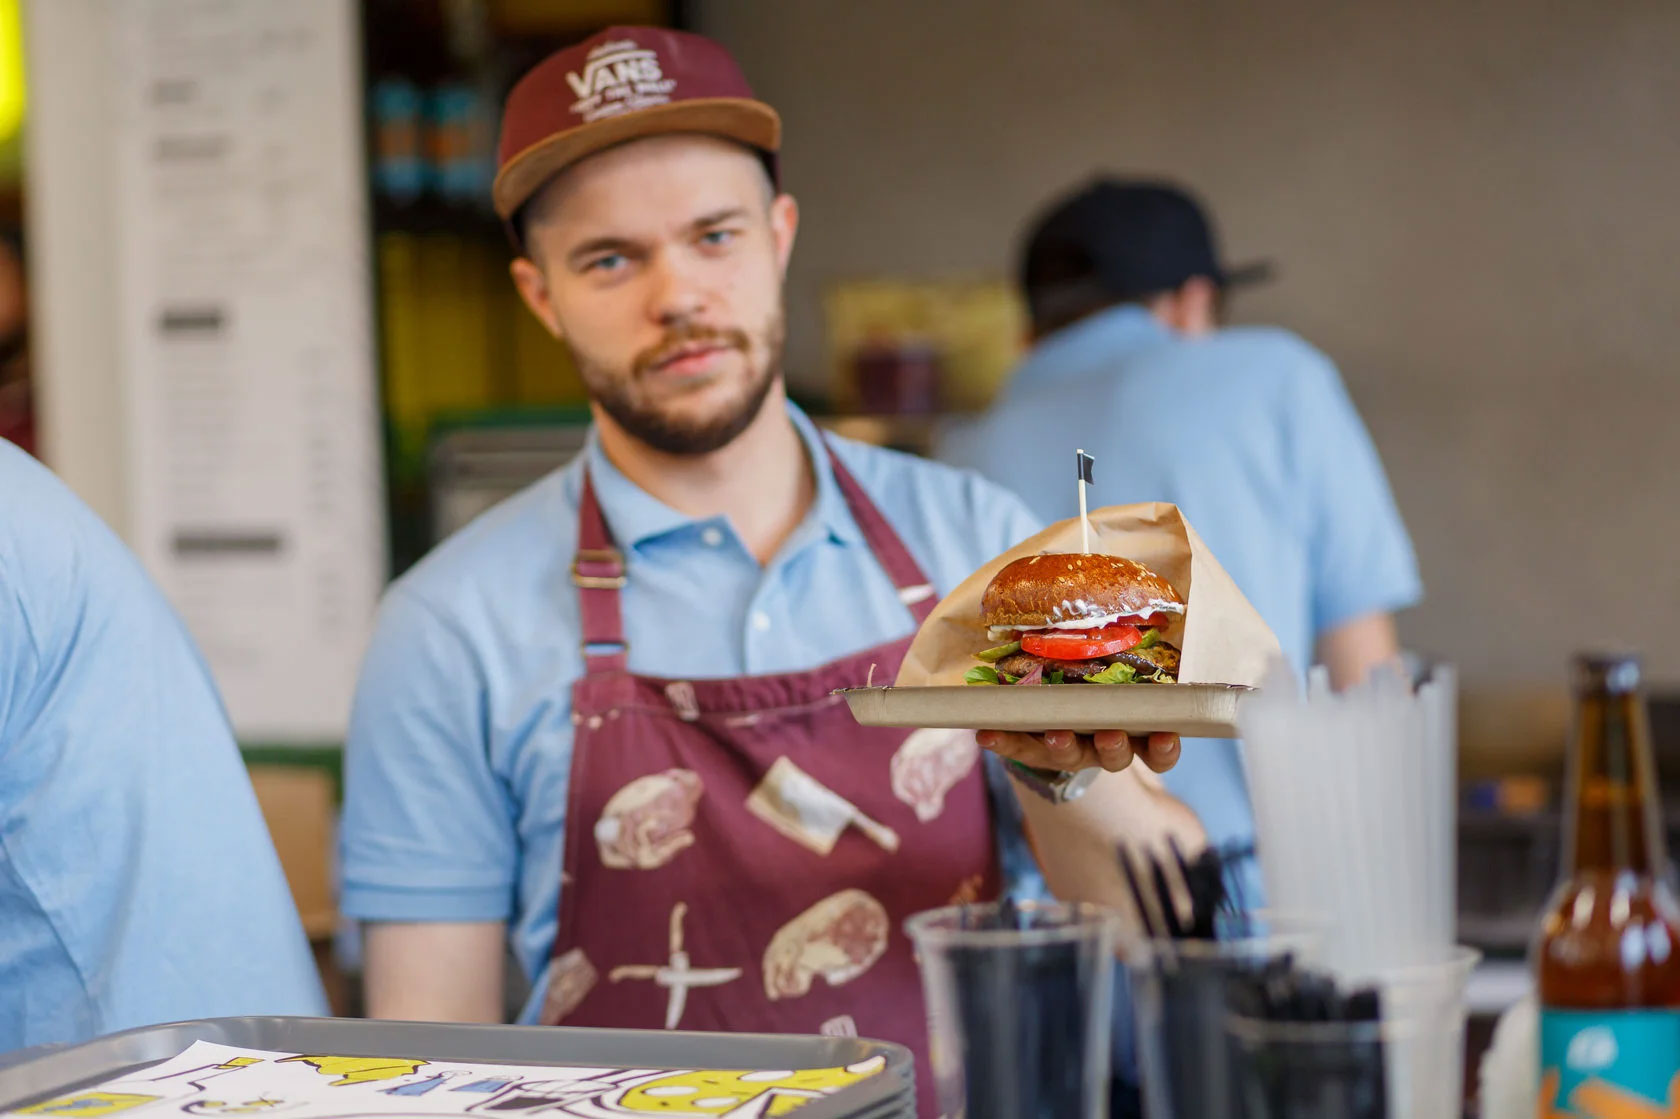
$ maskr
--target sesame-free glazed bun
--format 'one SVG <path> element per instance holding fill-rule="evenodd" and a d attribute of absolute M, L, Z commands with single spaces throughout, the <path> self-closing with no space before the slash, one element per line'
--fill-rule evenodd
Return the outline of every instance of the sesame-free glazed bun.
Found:
<path fill-rule="evenodd" d="M 1183 600 L 1167 581 L 1143 565 L 1128 559 L 1104 554 L 1054 553 L 1027 557 L 1013 561 L 998 572 L 982 594 L 981 623 L 987 626 L 1043 626 L 1103 615 L 1145 615 L 1162 612 L 1183 613 Z"/>

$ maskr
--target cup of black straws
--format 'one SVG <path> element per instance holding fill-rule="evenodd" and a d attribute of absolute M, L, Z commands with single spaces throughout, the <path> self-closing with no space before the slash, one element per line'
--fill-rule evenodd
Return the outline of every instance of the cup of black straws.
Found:
<path fill-rule="evenodd" d="M 1006 902 L 948 907 L 913 915 L 904 926 L 917 952 L 929 1017 L 929 1053 L 943 1115 L 974 1119 L 1107 1119 L 1113 968 L 1122 925 L 1116 912 L 1088 904 Z"/>
<path fill-rule="evenodd" d="M 1228 1001 L 1231 986 L 1244 981 L 1254 982 L 1313 961 L 1322 924 L 1315 919 L 1263 913 L 1250 915 L 1215 938 L 1152 938 L 1127 947 L 1126 965 L 1130 981 L 1138 1063 L 1145 1119 L 1246 1119 L 1230 1058 L 1231 1041 L 1227 1035 Z"/>
<path fill-rule="evenodd" d="M 1373 976 L 1364 985 L 1344 986 L 1316 973 L 1285 970 L 1228 986 L 1227 1028 L 1234 1087 L 1244 1119 L 1439 1119 L 1460 1114 L 1466 982 L 1480 955 L 1473 948 L 1453 947 L 1415 964 Z"/>

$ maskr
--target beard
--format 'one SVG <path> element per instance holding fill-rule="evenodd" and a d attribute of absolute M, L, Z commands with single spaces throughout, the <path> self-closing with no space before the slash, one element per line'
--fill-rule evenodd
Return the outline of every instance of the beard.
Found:
<path fill-rule="evenodd" d="M 699 456 L 717 451 L 737 438 L 758 415 L 779 375 L 785 336 L 784 318 L 779 309 L 755 338 L 742 329 L 684 325 L 670 329 L 658 343 L 634 357 L 628 376 L 613 371 L 572 348 L 575 364 L 590 396 L 624 432 L 655 451 L 674 456 Z M 740 353 L 746 372 L 728 398 L 704 414 L 687 414 L 681 406 L 684 396 L 707 389 L 716 381 L 709 379 L 666 397 L 650 398 L 646 381 L 658 361 L 676 348 L 697 343 L 719 345 Z"/>

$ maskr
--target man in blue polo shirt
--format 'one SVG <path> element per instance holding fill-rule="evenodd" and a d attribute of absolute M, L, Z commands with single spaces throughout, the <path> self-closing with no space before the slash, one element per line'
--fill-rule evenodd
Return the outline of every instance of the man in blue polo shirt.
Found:
<path fill-rule="evenodd" d="M 1231 286 L 1258 277 L 1264 268 L 1224 269 L 1218 259 L 1210 225 L 1196 201 L 1180 188 L 1158 182 L 1098 179 L 1056 202 L 1036 221 L 1027 241 L 1019 275 L 1035 343 L 984 418 L 953 427 L 940 442 L 939 457 L 1009 485 L 1045 520 L 1076 515 L 1062 454 L 1014 453 L 1023 448 L 1082 446 L 1096 457 L 1096 500 L 1101 505 L 1160 500 L 1176 503 L 1277 636 L 1296 672 L 1323 662 L 1336 686 L 1347 685 L 1399 652 L 1391 613 L 1418 601 L 1421 587 L 1411 546 L 1374 448 L 1330 360 L 1298 337 L 1276 327 L 1219 327 L 1220 304 Z M 1194 742 L 1165 783 L 1197 812 L 1215 842 L 1251 842 L 1254 828 L 1236 743 Z M 1258 899 L 1258 880 L 1249 876 L 1249 895 Z"/>
<path fill-rule="evenodd" d="M 1041 783 L 1016 784 L 963 732 L 858 727 L 834 689 L 892 677 L 919 619 L 968 573 L 1040 527 L 1017 499 L 974 475 L 824 435 L 785 398 L 781 376 L 782 282 L 797 226 L 797 205 L 776 187 L 777 114 L 752 96 L 730 56 L 700 36 L 647 28 L 613 28 L 548 59 L 512 89 L 505 109 L 495 203 L 523 246 L 512 274 L 531 312 L 571 349 L 591 397 L 595 427 L 578 460 L 467 526 L 398 582 L 385 600 L 357 695 L 348 746 L 343 910 L 365 922 L 368 1008 L 376 1016 L 493 1020 L 500 1015 L 504 940 L 535 983 L 522 1020 L 574 1025 L 846 1034 L 888 1038 L 925 1052 L 926 1012 L 902 920 L 913 911 L 1034 887 L 1019 816 L 1024 813 L 1049 886 L 1070 894 L 1119 898 L 1113 841 L 1145 783 L 1138 773 L 1105 772 L 1082 796 L 1070 797 L 1073 770 L 1127 768 L 1131 746 L 1122 734 L 985 737 L 990 748 L 1052 773 Z M 1149 769 L 1170 768 L 1178 743 L 1165 735 L 1138 746 Z M 932 1114 L 932 1075 L 923 1067 L 924 1112 Z"/>
<path fill-rule="evenodd" d="M 254 1014 L 322 1015 L 326 1005 L 295 907 L 210 676 L 181 623 L 120 541 L 46 469 L 10 443 L 0 440 L 0 1051 L 47 1043 L 78 1041 L 123 1028 L 192 1018 Z"/>

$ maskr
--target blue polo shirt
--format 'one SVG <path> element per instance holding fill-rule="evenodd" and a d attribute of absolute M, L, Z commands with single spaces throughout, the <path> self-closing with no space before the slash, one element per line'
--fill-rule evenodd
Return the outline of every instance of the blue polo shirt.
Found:
<path fill-rule="evenodd" d="M 992 409 L 979 420 L 954 426 L 942 438 L 938 456 L 1012 487 L 1045 522 L 1078 516 L 1072 452 L 1080 446 L 1095 457 L 1092 506 L 1165 500 L 1178 506 L 1277 636 L 1285 654 L 1299 673 L 1312 662 L 1317 635 L 1362 615 L 1408 607 L 1422 595 L 1414 554 L 1374 447 L 1331 361 L 1298 337 L 1280 329 L 1240 326 L 1193 338 L 1176 335 L 1140 306 L 1108 308 L 1044 339 L 1019 365 Z M 1163 778 L 1168 788 L 1198 812 L 1215 841 L 1252 841 L 1254 828 L 1239 753 L 1231 741 L 1187 742 L 1178 765 Z"/>
<path fill-rule="evenodd" d="M 292 899 L 211 678 L 181 623 L 131 555 L 97 518 L 41 465 L 0 439 L 0 1050 L 79 1040 L 134 1026 L 211 1016 L 325 1014 L 325 998 Z"/>
<path fill-rule="evenodd" d="M 724 517 L 693 519 L 652 498 L 611 465 L 593 438 L 579 459 L 473 521 L 394 584 L 384 600 L 354 705 L 346 759 L 346 801 L 342 829 L 343 911 L 371 921 L 508 921 L 514 952 L 531 978 L 541 977 L 555 936 L 572 742 L 570 687 L 583 673 L 577 595 L 568 573 L 577 544 L 579 487 L 586 462 L 606 520 L 633 574 L 621 597 L 630 669 L 651 676 L 702 678 L 799 671 L 906 635 L 914 621 L 869 548 L 832 475 L 828 449 L 806 416 L 789 407 L 815 468 L 817 496 L 806 518 L 769 564 L 760 566 Z M 862 444 L 836 439 L 837 452 L 900 536 L 942 596 L 983 563 L 1042 527 L 1018 499 L 975 475 Z M 1019 893 L 1042 888 L 1020 834 L 1016 803 L 994 759 L 987 754 L 1007 879 Z M 541 979 L 524 1018 L 540 1007 Z"/>

